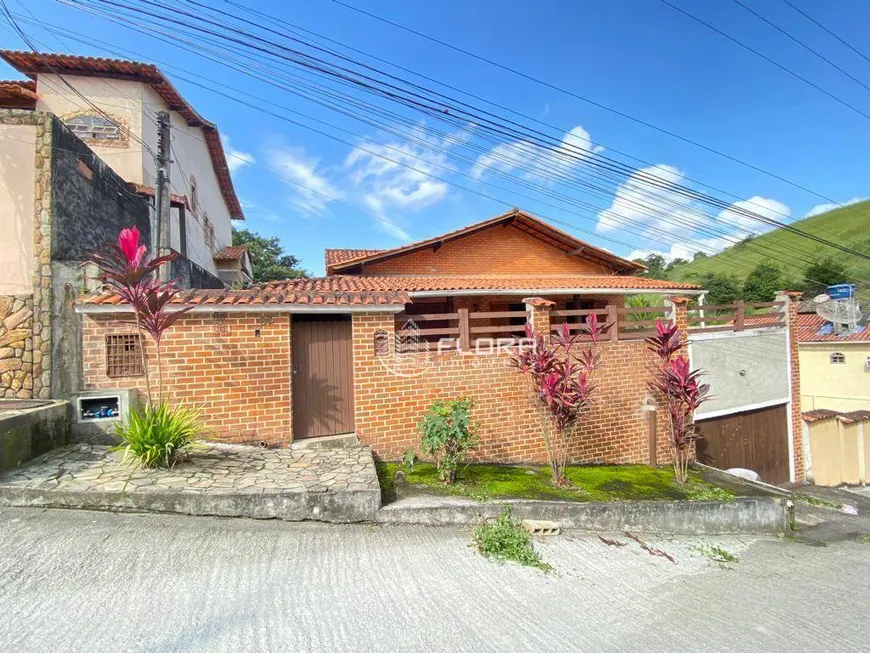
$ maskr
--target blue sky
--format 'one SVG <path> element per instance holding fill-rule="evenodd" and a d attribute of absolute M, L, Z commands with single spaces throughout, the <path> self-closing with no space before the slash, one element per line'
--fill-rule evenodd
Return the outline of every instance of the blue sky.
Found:
<path fill-rule="evenodd" d="M 64 26 L 86 41 L 97 37 L 162 66 L 186 97 L 229 138 L 229 151 L 254 163 L 233 157 L 235 186 L 246 210 L 248 228 L 275 236 L 314 273 L 321 274 L 324 247 L 388 248 L 490 217 L 514 205 L 578 228 L 572 233 L 622 255 L 654 250 L 678 256 L 702 249 L 712 251 L 761 227 L 735 212 L 707 210 L 720 221 L 715 234 L 701 222 L 700 207 L 665 190 L 654 191 L 630 179 L 596 180 L 603 190 L 591 195 L 565 185 L 565 176 L 587 179 L 591 171 L 583 160 L 566 161 L 557 150 L 544 150 L 508 139 L 493 155 L 471 150 L 481 130 L 471 127 L 438 137 L 439 126 L 405 109 L 402 114 L 416 121 L 413 144 L 193 54 L 49 0 L 26 0 L 28 9 L 41 21 Z M 543 2 L 442 0 L 437 3 L 347 0 L 353 4 L 702 143 L 794 181 L 840 203 L 868 196 L 869 120 L 656 0 Z M 328 0 L 280 3 L 243 0 L 244 4 L 550 124 L 579 150 L 628 162 L 623 152 L 648 163 L 631 162 L 668 184 L 682 183 L 704 191 L 699 181 L 731 193 L 719 197 L 778 220 L 800 219 L 827 200 L 581 101 L 351 11 Z M 672 1 L 809 79 L 845 101 L 870 114 L 870 92 L 774 30 L 730 0 L 715 3 Z M 870 65 L 778 0 L 745 0 L 750 6 L 870 86 Z M 825 3 L 791 0 L 844 39 L 861 48 L 870 8 L 857 2 Z M 250 101 L 298 120 L 351 142 L 347 145 L 244 106 L 180 79 L 180 75 L 227 84 Z M 92 55 L 115 56 L 107 47 L 62 39 L 26 21 L 21 26 L 46 47 Z M 3 26 L 4 48 L 24 45 Z M 351 131 L 351 136 L 311 122 L 312 117 Z M 8 0 L 12 11 L 28 20 L 20 0 Z M 403 160 L 418 172 L 393 164 L 378 155 Z M 213 0 L 213 6 L 236 13 L 238 8 Z M 450 157 L 461 154 L 471 161 L 463 163 Z M 654 212 L 638 205 L 667 207 Z M 582 210 L 565 197 L 585 203 Z M 673 227 L 675 215 L 685 226 Z"/>

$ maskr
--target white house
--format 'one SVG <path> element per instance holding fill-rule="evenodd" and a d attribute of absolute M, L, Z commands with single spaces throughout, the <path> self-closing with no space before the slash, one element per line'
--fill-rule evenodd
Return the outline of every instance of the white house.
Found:
<path fill-rule="evenodd" d="M 120 60 L 68 55 L 11 51 L 0 51 L 1 58 L 31 80 L 21 82 L 22 94 L 9 94 L 18 103 L 6 105 L 54 114 L 138 193 L 153 198 L 156 178 L 155 156 L 158 146 L 156 115 L 159 110 L 169 110 L 171 118 L 171 183 L 172 195 L 171 246 L 201 270 L 191 269 L 189 273 L 200 278 L 198 285 L 219 284 L 219 268 L 214 256 L 232 244 L 231 220 L 243 220 L 244 216 L 234 189 L 218 129 L 191 106 L 157 67 L 149 64 Z M 12 86 L 17 82 L 2 82 Z"/>

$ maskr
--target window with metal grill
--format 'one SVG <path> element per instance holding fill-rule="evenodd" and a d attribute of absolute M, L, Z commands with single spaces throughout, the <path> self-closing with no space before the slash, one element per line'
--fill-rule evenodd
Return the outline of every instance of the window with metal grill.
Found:
<path fill-rule="evenodd" d="M 142 359 L 141 340 L 139 334 L 106 335 L 106 348 L 107 376 L 114 377 L 140 376 L 144 374 Z"/>
<path fill-rule="evenodd" d="M 79 137 L 94 140 L 120 140 L 121 134 L 119 125 L 105 117 L 93 115 L 80 115 L 67 120 L 65 123 L 68 128 Z"/>

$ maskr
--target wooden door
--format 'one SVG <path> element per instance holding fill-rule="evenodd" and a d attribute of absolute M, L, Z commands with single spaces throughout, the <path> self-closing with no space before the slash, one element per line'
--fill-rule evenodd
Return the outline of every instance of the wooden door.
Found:
<path fill-rule="evenodd" d="M 697 442 L 697 454 L 699 462 L 722 469 L 739 467 L 752 470 L 759 474 L 762 481 L 772 484 L 789 483 L 788 414 L 787 404 L 699 421 L 696 424 L 697 431 L 705 437 Z"/>
<path fill-rule="evenodd" d="M 292 327 L 292 381 L 293 431 L 295 439 L 354 432 L 352 345 L 351 322 L 349 316 L 294 316 Z"/>

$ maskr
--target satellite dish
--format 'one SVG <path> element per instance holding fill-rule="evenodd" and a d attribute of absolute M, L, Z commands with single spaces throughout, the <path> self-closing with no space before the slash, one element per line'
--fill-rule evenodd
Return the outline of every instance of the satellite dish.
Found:
<path fill-rule="evenodd" d="M 814 298 L 815 309 L 817 314 L 827 321 L 832 323 L 835 332 L 840 333 L 854 330 L 857 326 L 862 316 L 859 305 L 852 299 L 832 299 L 828 294 L 821 294 Z"/>

